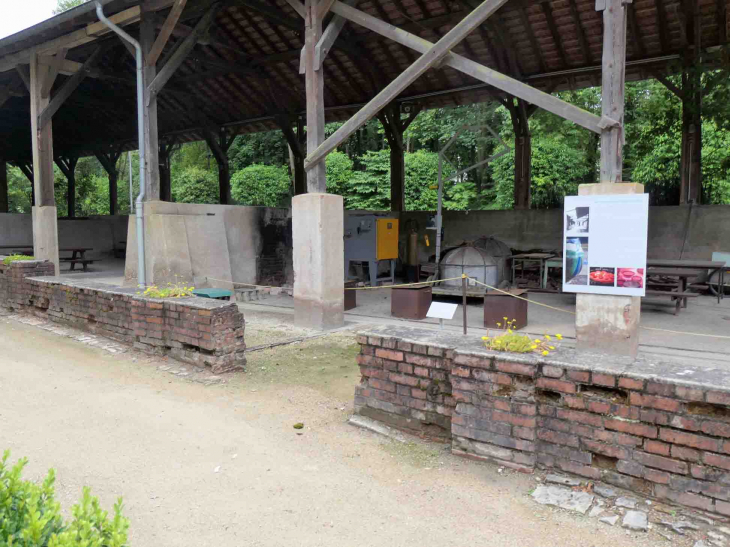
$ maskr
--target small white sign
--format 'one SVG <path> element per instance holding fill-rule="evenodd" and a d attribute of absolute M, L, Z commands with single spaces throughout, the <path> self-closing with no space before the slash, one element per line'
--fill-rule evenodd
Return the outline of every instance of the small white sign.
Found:
<path fill-rule="evenodd" d="M 441 302 L 432 302 L 429 309 L 427 313 L 427 317 L 431 318 L 446 319 L 452 319 L 456 311 L 458 304 L 447 303 Z"/>

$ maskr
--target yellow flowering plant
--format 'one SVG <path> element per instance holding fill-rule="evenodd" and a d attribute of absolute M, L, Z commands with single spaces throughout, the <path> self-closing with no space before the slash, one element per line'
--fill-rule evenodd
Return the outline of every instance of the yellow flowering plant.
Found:
<path fill-rule="evenodd" d="M 168 283 L 166 287 L 161 288 L 155 285 L 146 288 L 142 295 L 152 298 L 180 298 L 193 296 L 193 291 L 195 288 L 191 286 L 189 288 L 186 284 L 179 282 L 175 283 Z"/>
<path fill-rule="evenodd" d="M 559 344 L 563 338 L 561 334 L 553 335 L 557 341 L 553 342 L 553 336 L 546 334 L 541 338 L 532 338 L 527 334 L 519 334 L 514 331 L 514 327 L 516 320 L 504 317 L 502 322 L 496 324 L 502 330 L 493 336 L 491 330 L 488 331 L 487 336 L 482 337 L 485 346 L 488 350 L 521 353 L 537 353 L 546 356 L 557 349 L 554 344 Z"/>

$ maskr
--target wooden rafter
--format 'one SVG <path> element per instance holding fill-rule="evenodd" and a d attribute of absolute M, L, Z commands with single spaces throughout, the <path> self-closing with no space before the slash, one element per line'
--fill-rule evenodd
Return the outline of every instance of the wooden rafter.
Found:
<path fill-rule="evenodd" d="M 564 50 L 558 29 L 554 19 L 551 7 L 549 3 L 542 3 L 540 5 L 548 26 L 551 35 L 563 65 L 565 67 L 569 66 L 566 54 Z"/>
<path fill-rule="evenodd" d="M 155 66 L 175 27 L 188 0 L 176 0 L 165 21 L 162 26 L 161 30 L 145 60 L 146 66 Z"/>
<path fill-rule="evenodd" d="M 576 4 L 576 0 L 569 0 L 570 10 L 573 21 L 575 25 L 578 38 L 584 57 L 586 64 L 590 64 L 593 62 L 593 58 L 587 38 L 581 20 L 579 11 Z"/>

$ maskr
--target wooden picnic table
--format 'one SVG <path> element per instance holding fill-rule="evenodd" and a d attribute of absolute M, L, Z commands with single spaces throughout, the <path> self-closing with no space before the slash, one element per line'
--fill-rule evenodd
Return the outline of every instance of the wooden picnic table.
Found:
<path fill-rule="evenodd" d="M 537 263 L 539 268 L 538 279 L 542 288 L 545 288 L 544 284 L 546 281 L 546 264 L 549 259 L 555 257 L 555 253 L 524 253 L 520 254 L 512 255 L 507 258 L 512 259 L 512 283 L 516 284 L 516 275 L 517 265 L 520 265 L 520 277 L 524 279 L 525 264 L 530 262 Z"/>
<path fill-rule="evenodd" d="M 726 267 L 725 263 L 720 261 L 702 260 L 687 260 L 665 259 L 647 259 L 647 276 L 652 275 L 657 271 L 667 268 L 675 270 L 688 270 L 696 272 L 692 277 L 696 276 L 702 271 L 710 271 L 711 275 L 718 271 L 719 279 L 719 287 L 724 287 L 724 275 Z M 717 295 L 719 303 L 724 296 L 724 291 L 719 290 Z M 679 278 L 679 274 L 673 274 Z"/>
<path fill-rule="evenodd" d="M 88 264 L 92 264 L 97 260 L 86 259 L 85 253 L 93 250 L 93 248 L 83 247 L 64 247 L 59 249 L 59 252 L 71 252 L 71 257 L 62 257 L 58 260 L 62 262 L 68 262 L 70 266 L 69 271 L 74 271 L 76 264 L 81 264 L 84 271 L 87 271 Z M 15 253 L 28 251 L 33 252 L 33 245 L 1 245 L 0 249 L 10 249 Z"/>

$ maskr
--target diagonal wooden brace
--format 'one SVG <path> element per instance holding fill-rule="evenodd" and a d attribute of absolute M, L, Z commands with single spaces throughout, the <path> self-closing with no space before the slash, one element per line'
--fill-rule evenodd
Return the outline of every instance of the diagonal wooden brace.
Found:
<path fill-rule="evenodd" d="M 499 72 L 454 53 L 450 53 L 444 57 L 444 64 L 471 76 L 476 79 L 564 118 L 596 133 L 601 134 L 600 117 L 581 109 L 547 93 L 541 91 Z M 332 12 L 414 50 L 424 53 L 434 46 L 431 42 L 380 20 L 352 7 L 348 6 L 337 0 L 331 8 Z"/>
<path fill-rule="evenodd" d="M 449 51 L 502 6 L 508 0 L 486 0 L 469 14 L 436 43 L 431 45 L 426 52 L 334 133 L 313 151 L 305 160 L 305 170 L 309 170 L 325 158 L 328 153 L 332 151 L 394 99 L 431 67 L 442 59 Z M 342 6 L 342 2 L 335 2 L 330 10 L 334 11 L 336 6 Z"/>

